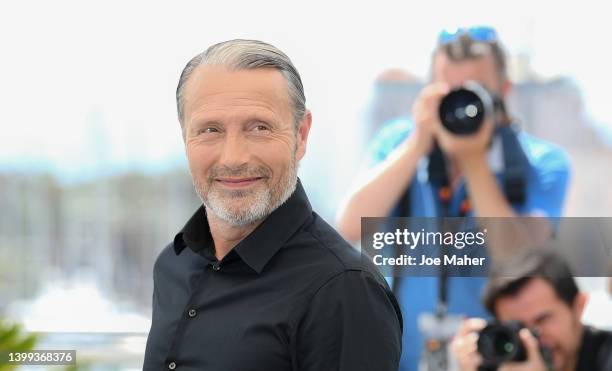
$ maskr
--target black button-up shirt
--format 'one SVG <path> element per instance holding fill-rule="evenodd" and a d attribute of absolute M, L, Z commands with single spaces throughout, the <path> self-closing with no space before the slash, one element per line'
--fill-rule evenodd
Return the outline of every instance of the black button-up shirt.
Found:
<path fill-rule="evenodd" d="M 612 332 L 595 329 L 589 326 L 584 326 L 584 331 L 581 346 L 578 355 L 578 359 L 576 367 L 576 371 L 612 371 Z"/>
<path fill-rule="evenodd" d="M 144 370 L 204 370 L 209 371 L 360 370 L 385 371 L 397 370 L 401 352 L 402 319 L 398 304 L 381 275 L 312 210 L 300 182 L 291 197 L 220 261 L 215 258 L 213 242 L 203 206 L 196 212 L 170 245 L 162 251 L 154 266 L 153 318 L 145 353 Z"/>

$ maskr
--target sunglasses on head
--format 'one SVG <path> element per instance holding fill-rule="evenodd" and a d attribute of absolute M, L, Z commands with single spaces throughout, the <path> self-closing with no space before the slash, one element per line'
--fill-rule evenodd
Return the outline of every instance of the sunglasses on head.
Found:
<path fill-rule="evenodd" d="M 470 38 L 475 41 L 482 42 L 494 42 L 498 40 L 497 33 L 495 29 L 491 27 L 487 26 L 478 26 L 474 27 L 465 28 L 463 27 L 452 30 L 444 30 L 440 32 L 438 39 L 439 44 L 442 45 L 450 43 L 458 40 L 461 36 L 466 35 Z"/>

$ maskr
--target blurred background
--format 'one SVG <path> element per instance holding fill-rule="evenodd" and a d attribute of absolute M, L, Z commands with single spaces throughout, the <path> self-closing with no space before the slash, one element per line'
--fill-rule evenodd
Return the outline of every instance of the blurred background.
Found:
<path fill-rule="evenodd" d="M 174 2 L 163 5 L 147 1 L 114 2 L 22 1 L 0 6 L 0 333 L 15 321 L 22 327 L 11 336 L 26 347 L 27 333 L 37 332 L 35 349 L 77 349 L 79 362 L 94 370 L 141 370 L 146 335 L 150 325 L 153 263 L 159 252 L 174 237 L 199 204 L 187 170 L 174 99 L 179 74 L 187 61 L 213 43 L 234 38 L 252 38 L 268 41 L 287 53 L 300 71 L 314 120 L 307 155 L 301 164 L 300 175 L 316 211 L 333 224 L 337 207 L 355 178 L 371 138 L 386 119 L 409 114 L 412 100 L 428 78 L 430 56 L 441 28 L 487 24 L 496 27 L 510 57 L 510 72 L 515 84 L 510 101 L 511 109 L 525 130 L 566 148 L 574 168 L 564 216 L 610 216 L 612 208 L 612 171 L 612 105 L 608 104 L 612 54 L 608 50 L 611 33 L 605 3 L 593 1 L 546 2 L 432 1 L 398 3 L 384 0 L 362 6 L 353 2 Z M 583 287 L 592 294 L 585 321 L 610 328 L 611 307 L 603 279 L 581 279 Z M 394 98 L 378 95 L 380 84 L 398 84 Z"/>

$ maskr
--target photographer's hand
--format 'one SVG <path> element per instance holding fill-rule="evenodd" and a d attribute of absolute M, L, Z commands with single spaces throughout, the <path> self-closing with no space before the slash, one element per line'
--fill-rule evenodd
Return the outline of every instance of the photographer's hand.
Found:
<path fill-rule="evenodd" d="M 439 120 L 435 121 L 434 133 L 439 145 L 443 152 L 456 161 L 460 167 L 470 166 L 473 163 L 486 158 L 487 153 L 494 129 L 494 125 L 490 118 L 487 118 L 476 133 L 468 135 L 457 135 L 450 132 L 445 128 Z"/>
<path fill-rule="evenodd" d="M 465 178 L 471 202 L 476 216 L 481 217 L 512 217 L 517 216 L 512 207 L 507 201 L 505 196 L 497 181 L 496 177 L 488 164 L 487 153 L 494 129 L 493 123 L 488 118 L 476 133 L 469 135 L 455 135 L 446 130 L 439 120 L 435 123 L 434 134 L 442 150 L 458 168 L 460 172 Z"/>
<path fill-rule="evenodd" d="M 438 108 L 442 99 L 450 90 L 450 85 L 443 83 L 433 83 L 426 86 L 417 97 L 413 105 L 412 114 L 415 124 L 415 129 L 412 134 L 423 155 L 430 154 L 433 144 L 435 129 L 442 126 L 439 117 Z"/>
<path fill-rule="evenodd" d="M 523 362 L 516 362 L 503 364 L 497 371 L 547 371 L 549 370 L 546 365 L 540 352 L 537 340 L 529 330 L 524 328 L 520 331 L 519 335 L 527 351 L 527 360 Z"/>
<path fill-rule="evenodd" d="M 451 343 L 451 351 L 457 360 L 459 366 L 459 370 L 464 371 L 476 371 L 482 362 L 482 358 L 478 352 L 477 345 L 478 336 L 477 332 L 483 329 L 486 325 L 486 321 L 479 318 L 472 318 L 465 321 Z"/>
<path fill-rule="evenodd" d="M 410 135 L 381 163 L 366 172 L 357 180 L 349 197 L 343 201 L 338 213 L 337 220 L 338 228 L 343 237 L 350 241 L 358 241 L 361 237 L 361 217 L 365 216 L 374 217 L 386 217 L 405 192 L 413 178 L 417 168 L 418 161 L 430 152 L 433 144 L 433 129 L 436 120 L 439 120 L 437 114 L 437 107 L 441 98 L 449 91 L 448 85 L 437 83 L 425 87 L 415 102 L 413 111 L 415 126 Z"/>
<path fill-rule="evenodd" d="M 535 246 L 545 243 L 550 237 L 552 233 L 552 227 L 548 220 L 542 217 L 538 218 L 520 219 L 515 218 L 519 215 L 508 201 L 505 194 L 488 162 L 487 154 L 495 126 L 489 121 L 485 121 L 479 130 L 471 135 L 454 135 L 446 130 L 438 120 L 435 129 L 435 136 L 441 148 L 452 160 L 465 178 L 470 202 L 475 216 L 483 218 L 510 218 L 509 222 L 501 223 L 486 219 L 481 219 L 481 227 L 486 228 L 489 232 L 488 244 L 490 256 L 494 259 L 501 259 L 512 254 L 518 249 L 528 246 Z"/>

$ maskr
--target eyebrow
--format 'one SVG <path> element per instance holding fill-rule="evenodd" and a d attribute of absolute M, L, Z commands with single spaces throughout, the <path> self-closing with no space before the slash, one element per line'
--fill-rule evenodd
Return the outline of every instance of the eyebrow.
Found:
<path fill-rule="evenodd" d="M 261 122 L 269 124 L 272 126 L 277 127 L 278 125 L 278 121 L 275 117 L 265 115 L 257 114 L 251 114 L 240 120 L 241 124 L 246 124 L 254 122 Z M 225 126 L 222 121 L 216 118 L 211 117 L 209 118 L 204 117 L 200 118 L 196 118 L 191 120 L 191 126 L 196 127 L 211 125 L 221 126 Z"/>
<path fill-rule="evenodd" d="M 545 320 L 546 319 L 552 316 L 552 313 L 548 312 L 547 312 L 538 316 L 534 319 L 534 323 L 538 324 Z"/>
<path fill-rule="evenodd" d="M 191 120 L 191 123 L 193 127 L 199 126 L 214 125 L 221 125 L 223 124 L 219 121 L 215 119 L 194 119 L 196 120 Z"/>

